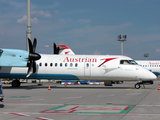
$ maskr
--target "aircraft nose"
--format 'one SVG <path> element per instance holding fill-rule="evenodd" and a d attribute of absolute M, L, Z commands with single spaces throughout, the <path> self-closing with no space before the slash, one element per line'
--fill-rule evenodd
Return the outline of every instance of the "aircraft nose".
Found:
<path fill-rule="evenodd" d="M 147 80 L 153 80 L 157 79 L 157 76 L 148 70 L 146 70 L 148 69 L 144 70 L 144 79 Z"/>

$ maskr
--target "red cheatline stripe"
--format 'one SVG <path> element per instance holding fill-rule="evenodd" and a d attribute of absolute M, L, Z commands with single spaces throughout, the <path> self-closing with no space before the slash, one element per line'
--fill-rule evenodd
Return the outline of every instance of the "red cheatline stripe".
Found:
<path fill-rule="evenodd" d="M 76 108 L 80 107 L 78 106 L 71 108 L 69 112 L 67 113 L 71 113 L 76 111 Z"/>
<path fill-rule="evenodd" d="M 21 116 L 25 116 L 25 117 L 30 115 L 26 115 L 21 113 L 8 113 L 11 114 Z"/>
<path fill-rule="evenodd" d="M 131 107 L 127 107 L 123 110 L 127 110 Z"/>

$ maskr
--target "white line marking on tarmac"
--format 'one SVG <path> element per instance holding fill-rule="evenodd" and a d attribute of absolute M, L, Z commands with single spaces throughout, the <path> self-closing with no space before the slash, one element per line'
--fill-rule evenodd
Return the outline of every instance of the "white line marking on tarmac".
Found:
<path fill-rule="evenodd" d="M 78 98 L 82 98 L 82 96 L 79 96 L 75 97 L 64 97 L 60 99 L 67 99 Z"/>
<path fill-rule="evenodd" d="M 135 113 L 131 114 L 80 114 L 82 113 L 74 114 L 76 113 L 73 114 L 69 113 L 71 114 L 66 114 L 67 115 L 105 115 L 110 116 L 108 115 L 114 116 L 112 115 L 117 116 L 123 116 L 121 115 L 130 116 L 160 116 L 160 114 L 156 113 L 158 114 L 135 114 L 137 113 L 133 114 Z M 42 114 L 44 113 L 31 113 L 27 112 L 21 113 L 17 113 L 5 112 L 1 112 L 0 114 L 10 114 L 22 116 L 27 117 L 31 115 L 32 114 L 37 115 L 44 115 Z M 38 117 L 34 119 L 38 119 L 39 118 L 41 120 L 53 120 L 55 119 L 50 119 L 41 117 Z M 49 113 L 48 114 L 54 114 L 59 115 L 57 114 L 62 115 L 66 115 L 64 114 L 66 113 Z M 46 115 L 47 114 L 47 113 L 46 113 L 43 114 Z M 26 115 L 29 114 L 30 114 L 30 115 Z"/>
<path fill-rule="evenodd" d="M 51 119 L 42 117 L 38 117 L 34 119 L 46 120 L 53 120 L 55 119 Z"/>
<path fill-rule="evenodd" d="M 136 105 L 136 106 L 149 107 L 156 107 L 154 106 L 160 107 L 160 105 Z"/>
<path fill-rule="evenodd" d="M 102 97 L 109 96 L 116 96 L 112 94 L 110 95 L 98 95 L 98 97 Z"/>
<path fill-rule="evenodd" d="M 17 103 L 2 103 L 5 105 L 32 105 L 30 106 L 37 105 L 50 105 L 48 106 L 53 105 L 53 106 L 56 105 L 54 106 L 59 105 L 65 105 L 63 104 L 40 104 L 42 103 L 36 104 L 37 103 L 29 104 Z"/>
<path fill-rule="evenodd" d="M 19 101 L 34 101 L 43 100 L 45 99 L 26 99 L 22 100 Z"/>
<path fill-rule="evenodd" d="M 128 93 L 130 94 L 125 94 L 128 95 L 138 95 L 143 93 Z"/>

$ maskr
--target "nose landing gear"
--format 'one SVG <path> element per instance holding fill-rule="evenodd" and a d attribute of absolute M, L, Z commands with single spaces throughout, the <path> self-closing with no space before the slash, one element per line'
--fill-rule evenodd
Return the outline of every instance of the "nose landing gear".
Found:
<path fill-rule="evenodd" d="M 140 89 L 142 84 L 143 84 L 144 87 L 145 88 L 144 84 L 145 85 L 149 85 L 153 84 L 153 83 L 152 79 L 151 81 L 144 81 L 136 83 L 134 87 L 136 89 Z"/>

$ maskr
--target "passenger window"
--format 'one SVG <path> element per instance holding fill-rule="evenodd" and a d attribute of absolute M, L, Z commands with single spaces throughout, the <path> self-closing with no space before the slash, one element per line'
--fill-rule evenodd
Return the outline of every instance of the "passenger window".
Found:
<path fill-rule="evenodd" d="M 39 66 L 42 66 L 42 63 L 40 63 Z"/>
<path fill-rule="evenodd" d="M 51 62 L 50 64 L 51 68 L 53 65 Z"/>
<path fill-rule="evenodd" d="M 59 66 L 57 65 L 59 64 L 55 63 L 55 67 Z"/>
<path fill-rule="evenodd" d="M 78 63 L 75 63 L 75 67 L 78 67 Z"/>
<path fill-rule="evenodd" d="M 89 63 L 88 64 L 87 62 L 86 67 L 89 67 Z"/>
<path fill-rule="evenodd" d="M 70 67 L 74 66 L 73 65 L 73 63 L 70 63 Z"/>
<path fill-rule="evenodd" d="M 45 66 L 47 66 L 47 63 L 45 63 Z"/>
<path fill-rule="evenodd" d="M 62 63 L 60 63 L 60 67 L 62 67 Z"/>
<path fill-rule="evenodd" d="M 65 67 L 67 67 L 67 63 L 65 63 Z"/>

